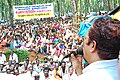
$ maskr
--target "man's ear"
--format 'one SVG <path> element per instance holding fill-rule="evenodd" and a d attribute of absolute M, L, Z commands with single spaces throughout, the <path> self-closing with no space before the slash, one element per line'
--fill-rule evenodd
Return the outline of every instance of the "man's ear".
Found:
<path fill-rule="evenodd" d="M 90 46 L 91 45 L 90 51 L 91 53 L 95 51 L 96 49 L 96 41 L 92 41 L 94 42 L 91 42 Z"/>

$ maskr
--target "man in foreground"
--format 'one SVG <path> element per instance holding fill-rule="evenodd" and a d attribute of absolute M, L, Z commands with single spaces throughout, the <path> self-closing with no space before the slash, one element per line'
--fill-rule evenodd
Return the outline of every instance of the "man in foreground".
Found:
<path fill-rule="evenodd" d="M 77 73 L 77 75 L 79 75 L 77 80 L 120 80 L 119 76 L 118 67 L 118 58 L 120 47 L 120 21 L 111 19 L 112 18 L 106 18 L 102 17 L 100 18 L 95 20 L 92 25 L 88 30 L 83 40 L 83 48 L 84 56 L 77 55 L 77 56 L 72 55 L 72 62 L 73 66 L 75 69 Z M 82 70 L 82 57 L 84 57 L 89 64 L 86 68 Z"/>

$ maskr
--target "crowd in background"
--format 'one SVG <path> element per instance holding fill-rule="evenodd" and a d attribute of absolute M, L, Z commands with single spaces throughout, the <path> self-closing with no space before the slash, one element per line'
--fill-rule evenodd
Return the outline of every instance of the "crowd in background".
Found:
<path fill-rule="evenodd" d="M 71 20 L 65 20 L 61 19 L 57 20 L 53 20 L 49 19 L 49 20 L 30 21 L 21 21 L 17 22 L 11 26 L 6 23 L 2 24 L 2 28 L 0 30 L 0 44 L 1 48 L 8 47 L 11 49 L 11 55 L 9 56 L 9 60 L 7 65 L 1 65 L 1 70 L 2 72 L 6 72 L 9 74 L 13 74 L 18 75 L 18 74 L 30 71 L 32 76 L 36 78 L 36 76 L 40 76 L 40 80 L 44 80 L 41 73 L 44 73 L 44 76 L 48 76 L 48 70 L 49 72 L 49 76 L 50 74 L 51 78 L 55 78 L 57 80 L 62 80 L 65 75 L 62 74 L 66 74 L 70 73 L 68 69 L 72 70 L 73 73 L 74 71 L 72 67 L 69 58 L 68 58 L 61 62 L 61 61 L 65 55 L 67 55 L 69 50 L 72 49 L 76 49 L 80 46 L 81 42 L 81 38 L 76 34 L 78 33 L 74 33 L 74 27 L 72 27 L 72 25 Z M 16 55 L 12 50 L 14 49 L 24 49 L 29 51 L 30 50 L 34 50 L 36 53 L 41 54 L 47 56 L 44 60 L 44 62 L 40 62 L 39 60 L 36 60 L 32 62 L 31 63 L 27 57 L 26 61 L 21 65 L 18 61 L 18 55 Z M 3 59 L 3 60 L 0 61 L 1 62 L 0 64 L 4 64 L 6 62 L 6 58 L 4 54 L 3 55 L 2 52 L 0 53 Z M 69 79 L 65 79 L 63 80 L 67 80 Z"/>

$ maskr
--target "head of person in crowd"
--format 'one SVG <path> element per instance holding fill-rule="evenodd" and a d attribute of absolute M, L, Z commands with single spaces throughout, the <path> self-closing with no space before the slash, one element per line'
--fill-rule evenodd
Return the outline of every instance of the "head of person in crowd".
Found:
<path fill-rule="evenodd" d="M 58 71 L 59 69 L 59 65 L 60 67 L 59 62 L 55 62 L 55 70 Z"/>
<path fill-rule="evenodd" d="M 49 69 L 50 71 L 49 67 L 45 67 L 43 70 L 43 71 L 45 78 L 49 77 Z"/>
<path fill-rule="evenodd" d="M 55 67 L 55 65 L 50 65 L 49 67 L 51 72 L 52 71 L 53 71 Z"/>
<path fill-rule="evenodd" d="M 25 61 L 28 65 L 29 63 L 29 57 L 27 57 Z"/>
<path fill-rule="evenodd" d="M 74 71 L 72 64 L 70 67 L 69 65 L 68 71 L 70 75 L 72 75 Z"/>
<path fill-rule="evenodd" d="M 17 69 L 15 69 L 13 74 L 17 76 L 18 74 L 19 76 L 19 70 Z"/>
<path fill-rule="evenodd" d="M 92 63 L 96 61 L 102 60 L 106 60 L 117 59 L 119 54 L 120 46 L 120 21 L 109 18 L 107 18 L 101 17 L 103 18 L 99 18 L 94 21 L 92 26 L 88 29 L 88 31 L 83 39 L 83 47 L 84 57 L 87 61 L 88 63 Z"/>
<path fill-rule="evenodd" d="M 44 63 L 47 63 L 48 62 L 48 58 L 46 56 L 44 59 Z"/>
<path fill-rule="evenodd" d="M 8 74 L 10 74 L 11 70 L 9 69 L 7 69 L 6 72 Z"/>
<path fill-rule="evenodd" d="M 53 61 L 54 63 L 53 58 L 50 58 L 49 63 L 50 61 L 50 65 L 53 65 Z"/>
<path fill-rule="evenodd" d="M 61 63 L 61 67 L 64 74 L 65 72 L 66 66 L 66 62 L 64 61 L 62 61 Z"/>

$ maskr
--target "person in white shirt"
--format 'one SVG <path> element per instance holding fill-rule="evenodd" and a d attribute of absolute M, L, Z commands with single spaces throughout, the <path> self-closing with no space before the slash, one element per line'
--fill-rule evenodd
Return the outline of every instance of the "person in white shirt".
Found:
<path fill-rule="evenodd" d="M 46 66 L 43 70 L 43 74 L 40 75 L 40 79 L 38 80 L 53 80 L 55 79 L 50 79 L 49 72 L 50 69 L 47 67 Z"/>
<path fill-rule="evenodd" d="M 75 71 L 72 66 L 69 66 L 68 71 L 68 73 L 63 76 L 62 80 L 76 80 L 77 78 L 77 73 L 76 75 Z"/>
<path fill-rule="evenodd" d="M 0 64 L 5 64 L 6 60 L 6 56 L 1 52 L 0 53 Z"/>
<path fill-rule="evenodd" d="M 2 71 L 5 63 L 6 61 L 6 57 L 1 51 L 0 54 L 0 71 Z"/>
<path fill-rule="evenodd" d="M 11 50 L 11 55 L 9 57 L 9 61 L 11 64 L 15 64 L 18 63 L 18 58 L 17 54 L 16 54 L 12 51 Z"/>
<path fill-rule="evenodd" d="M 83 39 L 83 51 L 84 55 L 83 56 L 79 55 L 76 56 L 72 55 L 72 64 L 77 73 L 77 75 L 79 75 L 76 80 L 120 80 L 119 72 L 118 67 L 118 63 L 119 65 L 118 59 L 120 47 L 120 21 L 109 18 L 102 17 L 97 19 L 92 23 L 92 25 L 88 30 L 86 34 Z M 87 67 L 82 70 L 82 57 L 84 57 L 89 64 Z"/>

